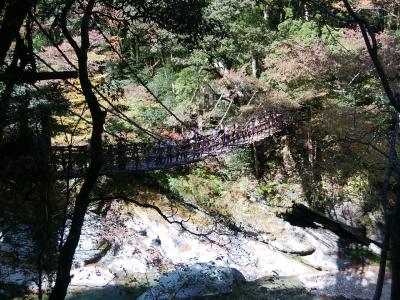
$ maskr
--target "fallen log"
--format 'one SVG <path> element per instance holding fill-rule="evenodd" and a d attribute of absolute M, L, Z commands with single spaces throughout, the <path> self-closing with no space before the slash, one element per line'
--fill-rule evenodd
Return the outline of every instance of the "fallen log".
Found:
<path fill-rule="evenodd" d="M 339 236 L 356 242 L 363 245 L 367 246 L 372 243 L 381 248 L 382 248 L 382 243 L 371 239 L 367 237 L 363 228 L 356 228 L 343 223 L 339 221 L 333 219 L 303 204 L 294 204 L 292 207 L 291 212 L 286 214 L 284 217 L 288 222 L 294 225 L 305 227 L 322 227 L 330 230 L 335 233 Z"/>

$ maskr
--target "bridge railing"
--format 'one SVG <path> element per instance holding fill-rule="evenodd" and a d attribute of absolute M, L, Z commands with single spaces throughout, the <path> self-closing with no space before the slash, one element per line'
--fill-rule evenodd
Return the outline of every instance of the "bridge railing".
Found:
<path fill-rule="evenodd" d="M 291 114 L 277 113 L 270 113 L 262 119 L 255 119 L 250 121 L 243 126 L 231 125 L 225 127 L 215 136 L 203 136 L 197 135 L 190 139 L 186 139 L 179 141 L 169 140 L 156 143 L 127 143 L 119 142 L 113 145 L 105 145 L 103 153 L 104 157 L 103 173 L 121 170 L 145 170 L 165 167 L 197 161 L 211 155 L 216 155 L 228 151 L 233 148 L 252 143 L 266 137 L 271 136 L 296 121 L 296 117 Z M 72 176 L 78 172 L 84 173 L 88 169 L 90 158 L 90 145 L 84 145 L 82 146 L 53 146 L 52 164 L 55 166 L 56 171 L 65 174 L 65 176 Z"/>

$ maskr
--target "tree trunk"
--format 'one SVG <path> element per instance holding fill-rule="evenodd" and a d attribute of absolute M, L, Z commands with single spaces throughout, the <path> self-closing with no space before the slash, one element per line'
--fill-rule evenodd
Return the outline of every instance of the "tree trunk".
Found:
<path fill-rule="evenodd" d="M 391 240 L 392 270 L 392 277 L 391 296 L 391 300 L 400 300 L 400 210 L 399 191 L 397 194 L 396 205 L 393 216 L 392 220 L 391 233 Z"/>
<path fill-rule="evenodd" d="M 70 274 L 74 253 L 75 255 L 75 250 L 78 244 L 84 219 L 89 203 L 87 199 L 94 184 L 94 181 L 89 181 L 86 179 L 83 187 L 77 197 L 70 230 L 65 244 L 62 246 L 59 257 L 57 275 L 55 285 L 49 298 L 51 300 L 65 299 L 67 289 L 71 279 Z"/>
<path fill-rule="evenodd" d="M 8 1 L 8 5 L 5 10 L 5 13 L 0 30 L 0 66 L 3 65 L 6 56 L 11 44 L 18 34 L 24 20 L 31 9 L 33 4 L 33 0 L 20 0 L 18 1 Z"/>
<path fill-rule="evenodd" d="M 386 269 L 387 253 L 388 253 L 390 238 L 390 229 L 391 231 L 390 217 L 388 217 L 387 219 L 386 217 L 384 238 L 381 251 L 380 264 L 378 276 L 377 283 L 373 300 L 380 300 L 382 292 L 385 277 Z"/>
<path fill-rule="evenodd" d="M 252 57 L 251 61 L 252 69 L 252 76 L 256 78 L 258 78 L 258 65 L 257 56 L 253 54 Z"/>
<path fill-rule="evenodd" d="M 15 85 L 15 81 L 11 80 L 5 80 L 5 87 L 0 97 L 0 142 L 2 141 L 4 134 L 4 130 L 6 126 L 7 122 L 7 117 L 9 109 L 10 101 Z M 13 58 L 10 64 L 5 73 L 7 79 L 11 78 L 22 71 L 25 68 L 26 62 L 22 59 L 19 67 L 18 63 L 22 50 L 21 39 L 17 39 L 16 48 L 13 54 Z"/>
<path fill-rule="evenodd" d="M 78 58 L 79 76 L 80 82 L 85 99 L 89 107 L 93 124 L 91 139 L 91 156 L 90 165 L 82 186 L 76 198 L 71 227 L 65 243 L 61 248 L 59 258 L 56 282 L 49 299 L 54 300 L 64 299 L 71 279 L 70 275 L 74 254 L 79 241 L 84 220 L 90 201 L 90 194 L 96 183 L 103 160 L 102 155 L 102 135 L 105 118 L 105 114 L 101 109 L 92 88 L 88 73 L 88 61 L 87 54 L 90 43 L 89 38 L 89 23 L 95 0 L 89 0 L 82 19 L 81 32 L 81 47 L 79 48 L 67 29 L 65 21 L 63 28 L 63 32 L 67 39 L 74 49 Z M 64 20 L 72 5 L 73 1 L 69 1 L 64 9 Z"/>
<path fill-rule="evenodd" d="M 379 46 L 375 34 L 367 20 L 365 18 L 361 18 L 352 8 L 348 0 L 342 0 L 348 12 L 353 19 L 355 23 L 357 23 L 360 29 L 369 54 L 380 79 L 384 90 L 392 106 L 400 113 L 400 100 L 392 88 L 378 54 Z M 392 278 L 391 299 L 394 300 L 400 299 L 400 202 L 397 198 L 396 206 L 392 222 L 392 226 L 391 238 L 392 246 L 391 250 L 392 256 Z"/>
<path fill-rule="evenodd" d="M 12 92 L 14 88 L 14 84 L 10 83 L 7 83 L 5 88 L 3 92 L 0 97 L 0 142 L 3 140 L 4 132 L 7 122 L 7 118 L 9 106 L 9 100 L 11 96 Z"/>
<path fill-rule="evenodd" d="M 379 300 L 381 297 L 385 276 L 387 255 L 390 245 L 393 209 L 390 206 L 388 199 L 388 194 L 390 182 L 392 174 L 395 169 L 396 159 L 396 148 L 397 140 L 399 129 L 399 115 L 396 111 L 395 115 L 395 119 L 396 123 L 391 135 L 390 142 L 389 153 L 387 162 L 387 166 L 384 177 L 382 191 L 381 193 L 383 210 L 385 219 L 384 235 L 383 246 L 382 244 L 380 263 L 378 276 L 377 283 L 373 300 Z"/>
<path fill-rule="evenodd" d="M 6 1 L 4 0 L 0 0 L 0 14 L 2 14 L 4 10 L 5 6 L 6 2 L 5 4 Z M 0 20 L 0 27 L 2 23 Z"/>

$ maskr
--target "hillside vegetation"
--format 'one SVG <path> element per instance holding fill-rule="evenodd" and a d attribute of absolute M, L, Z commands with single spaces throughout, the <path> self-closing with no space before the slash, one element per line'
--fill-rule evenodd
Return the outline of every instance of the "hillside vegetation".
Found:
<path fill-rule="evenodd" d="M 204 253 L 192 254 L 194 242 L 211 251 L 208 245 L 234 241 L 234 245 L 256 244 L 253 249 L 264 249 L 265 245 L 283 261 L 291 261 L 294 271 L 283 272 L 284 276 L 296 276 L 304 270 L 327 271 L 315 255 L 345 254 L 337 259 L 337 272 L 343 260 L 358 269 L 361 258 L 376 274 L 381 257 L 381 270 L 393 276 L 391 299 L 399 299 L 398 254 L 400 227 L 395 216 L 399 213 L 397 145 L 400 84 L 400 7 L 397 1 L 185 0 L 142 1 L 126 0 L 24 0 L 22 4 L 6 0 L 0 2 L 0 206 L 0 297 L 38 297 L 42 299 L 65 299 L 71 281 L 70 272 L 84 269 L 88 265 L 115 271 L 116 284 L 134 289 L 133 298 L 155 286 L 158 281 L 144 283 L 147 270 L 159 274 L 189 263 L 158 247 L 166 242 L 162 238 L 140 233 L 144 227 L 160 232 L 166 240 L 184 238 L 182 252 L 203 258 Z M 160 170 L 129 172 L 118 170 L 105 175 L 104 166 L 111 163 L 107 148 L 133 144 L 160 149 L 166 145 L 194 145 L 204 136 L 222 140 L 225 134 L 258 122 L 271 112 L 277 114 L 293 114 L 301 119 L 273 136 L 193 163 Z M 251 276 L 238 267 L 246 279 L 259 281 L 229 290 L 228 299 L 258 298 L 277 288 L 266 279 Z M 138 269 L 149 267 L 144 271 L 116 271 L 113 259 L 137 241 Z M 81 145 L 86 151 L 80 162 L 63 159 L 55 164 L 54 148 Z M 303 278 L 289 282 L 288 297 L 300 291 L 306 296 L 310 282 Z M 322 250 L 323 240 L 331 231 L 338 236 L 326 243 L 339 249 Z M 73 166 L 85 165 L 83 176 L 57 176 L 73 173 Z M 254 270 L 260 277 L 276 275 L 268 267 Z M 96 255 L 86 256 L 79 251 L 91 244 Z M 141 272 L 136 282 L 120 279 Z M 324 290 L 321 295 L 348 296 L 353 294 L 337 294 Z M 344 251 L 339 247 L 341 239 L 346 240 Z M 130 233 L 133 243 L 127 240 L 123 233 Z M 119 152 L 114 157 L 120 166 Z M 390 262 L 386 270 L 386 252 Z M 80 283 L 72 278 L 72 287 Z M 297 214 L 300 208 L 306 217 Z"/>

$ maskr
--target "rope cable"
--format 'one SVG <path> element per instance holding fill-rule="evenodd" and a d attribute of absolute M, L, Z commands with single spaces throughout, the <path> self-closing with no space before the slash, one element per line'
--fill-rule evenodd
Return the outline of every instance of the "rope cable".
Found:
<path fill-rule="evenodd" d="M 98 93 L 101 98 L 105 101 L 115 110 L 120 114 L 122 114 L 123 117 L 122 117 L 113 111 L 104 106 L 103 104 L 99 103 L 99 105 L 101 108 L 117 117 L 123 119 L 141 131 L 145 132 L 148 135 L 157 140 L 161 139 L 154 133 L 144 128 L 129 118 L 124 114 L 117 108 L 96 88 L 92 86 L 94 90 Z M 74 84 L 68 80 L 67 79 L 63 79 L 63 81 L 80 93 L 82 93 L 82 90 Z M 36 54 L 34 54 L 36 57 L 50 69 L 55 72 L 56 70 L 44 60 L 41 57 Z M 120 137 L 116 135 L 105 130 L 105 132 L 115 137 L 120 138 Z M 93 123 L 89 121 L 89 125 Z M 73 113 L 74 115 L 78 115 L 74 112 Z"/>
<path fill-rule="evenodd" d="M 130 65 L 122 55 L 114 46 L 97 24 L 98 22 L 94 16 L 96 23 L 95 25 L 100 34 L 101 34 L 108 44 L 112 50 L 121 60 L 124 63 L 135 78 L 158 103 L 172 116 L 182 125 L 186 128 L 192 131 L 197 132 L 191 128 L 174 113 L 162 102 L 148 86 L 144 81 Z"/>
<path fill-rule="evenodd" d="M 160 136 L 154 133 L 149 130 L 144 128 L 137 123 L 133 121 L 128 117 L 121 111 L 114 106 L 97 88 L 92 85 L 92 87 L 98 95 L 112 107 L 116 111 L 123 116 L 122 120 L 123 119 L 138 129 L 144 132 L 156 140 L 160 140 L 161 138 Z M 78 69 L 59 47 L 51 36 L 43 27 L 37 20 L 38 19 L 34 18 L 35 23 L 39 26 L 39 28 L 42 32 L 49 40 L 52 44 L 62 56 L 67 63 L 74 69 L 78 72 Z M 82 93 L 82 91 L 73 84 L 67 80 L 63 80 L 68 84 L 73 86 L 76 90 Z M 39 59 L 48 67 L 54 71 L 56 71 L 49 64 L 39 57 Z M 122 118 L 106 108 L 100 103 L 98 104 L 107 111 L 113 114 L 117 117 Z M 36 54 L 34 55 L 38 57 L 38 56 Z"/>
<path fill-rule="evenodd" d="M 137 74 L 130 66 L 116 48 L 112 45 L 111 41 L 107 38 L 103 31 L 95 24 L 96 27 L 100 33 L 104 38 L 111 48 L 113 52 L 117 54 L 117 55 L 133 74 L 136 79 L 146 90 L 161 106 L 181 124 L 186 128 L 197 133 L 197 132 L 192 129 L 175 114 L 164 104 L 162 102 L 147 85 Z M 43 27 L 35 17 L 34 20 L 36 24 L 37 24 L 39 28 L 46 36 L 57 50 L 61 54 L 65 60 L 73 69 L 78 70 L 78 69 L 59 47 L 51 36 Z M 123 115 L 123 119 L 129 123 L 132 123 L 132 121 L 118 109 L 114 105 L 110 103 L 108 99 L 103 95 L 94 87 L 92 86 L 96 92 L 100 97 L 104 100 L 114 109 L 120 114 Z M 162 139 L 160 136 L 153 133 L 148 130 L 143 128 L 138 128 L 142 126 L 135 123 L 134 126 L 139 129 L 145 132 L 152 137 L 158 140 Z"/>

